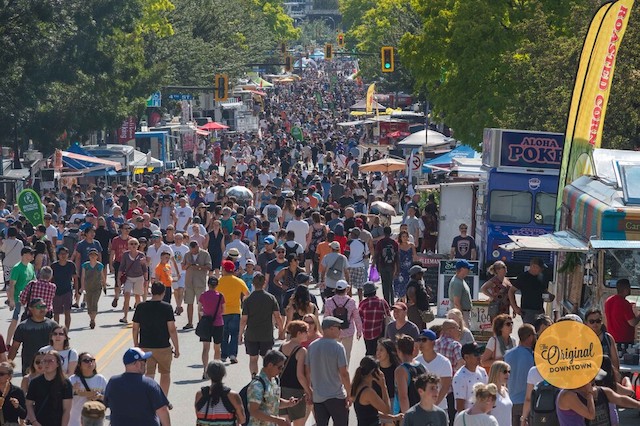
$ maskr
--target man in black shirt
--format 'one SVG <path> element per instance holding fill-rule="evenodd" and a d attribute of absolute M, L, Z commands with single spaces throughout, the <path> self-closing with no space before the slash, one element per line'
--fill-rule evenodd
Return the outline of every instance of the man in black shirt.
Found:
<path fill-rule="evenodd" d="M 148 240 L 151 238 L 152 232 L 149 228 L 144 227 L 144 218 L 140 216 L 135 219 L 135 228 L 130 231 L 130 237 L 139 239 L 144 236 Z"/>
<path fill-rule="evenodd" d="M 71 306 L 73 302 L 73 295 L 74 281 L 77 287 L 77 278 L 76 265 L 72 262 L 68 261 L 69 251 L 66 247 L 62 246 L 58 251 L 58 260 L 51 265 L 53 272 L 53 277 L 52 281 L 56 286 L 56 292 L 53 301 L 53 308 L 54 320 L 59 323 L 60 314 L 64 313 L 65 321 L 65 326 L 69 331 L 71 320 Z"/>
<path fill-rule="evenodd" d="M 171 381 L 170 372 L 172 355 L 178 358 L 180 354 L 174 314 L 171 304 L 163 301 L 165 286 L 160 282 L 154 282 L 151 287 L 152 299 L 139 304 L 136 309 L 133 319 L 133 342 L 135 347 L 140 347 L 145 352 L 152 352 L 152 356 L 147 360 L 146 369 L 146 376 L 154 380 L 157 365 L 160 375 L 160 386 L 167 396 Z"/>
<path fill-rule="evenodd" d="M 510 302 L 515 314 L 521 315 L 524 323 L 533 324 L 537 316 L 544 313 L 543 302 L 543 294 L 547 292 L 547 284 L 544 277 L 543 270 L 547 267 L 541 258 L 535 257 L 530 260 L 529 270 L 520 274 L 517 278 L 517 281 L 510 288 L 508 293 Z M 521 293 L 521 303 L 520 307 L 516 304 L 515 294 L 518 289 Z"/>

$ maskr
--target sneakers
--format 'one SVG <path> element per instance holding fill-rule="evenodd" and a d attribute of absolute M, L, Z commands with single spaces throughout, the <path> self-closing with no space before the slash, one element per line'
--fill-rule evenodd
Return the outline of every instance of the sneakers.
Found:
<path fill-rule="evenodd" d="M 186 324 L 183 328 L 183 330 L 189 330 L 194 328 L 193 324 Z"/>
<path fill-rule="evenodd" d="M 175 315 L 181 315 L 181 312 L 182 314 L 184 310 L 182 306 L 175 308 Z"/>
<path fill-rule="evenodd" d="M 233 364 L 237 364 L 238 362 L 237 358 L 235 358 L 237 357 L 232 355 L 232 356 L 229 357 L 230 363 Z"/>
<path fill-rule="evenodd" d="M 95 329 L 95 325 L 96 325 L 95 321 L 90 321 L 90 327 L 91 329 Z"/>
<path fill-rule="evenodd" d="M 116 308 L 118 304 L 118 299 L 114 299 L 112 302 L 111 306 L 114 308 Z"/>
<path fill-rule="evenodd" d="M 119 322 L 124 324 L 128 324 L 128 320 L 124 318 L 121 318 L 119 321 Z"/>
<path fill-rule="evenodd" d="M 79 307 L 78 303 L 75 303 L 70 306 L 73 308 L 77 308 L 75 309 L 79 308 Z"/>

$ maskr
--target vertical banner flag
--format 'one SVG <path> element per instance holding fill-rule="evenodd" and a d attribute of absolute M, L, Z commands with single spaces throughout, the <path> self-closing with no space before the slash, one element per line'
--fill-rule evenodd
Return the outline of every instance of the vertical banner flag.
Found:
<path fill-rule="evenodd" d="M 375 88 L 375 83 L 372 83 L 369 87 L 367 91 L 366 100 L 366 113 L 368 114 L 372 113 L 372 107 L 374 98 Z"/>
<path fill-rule="evenodd" d="M 628 23 L 634 0 L 615 0 L 603 4 L 594 16 L 586 35 L 579 63 L 568 116 L 564 149 L 560 174 L 556 211 L 556 228 L 560 227 L 560 214 L 564 187 L 579 177 L 592 171 L 592 153 L 594 148 L 598 148 L 601 144 L 603 125 L 618 51 Z"/>
<path fill-rule="evenodd" d="M 19 193 L 17 201 L 18 207 L 21 212 L 34 227 L 39 225 L 44 224 L 44 209 L 39 195 L 32 189 L 24 189 Z"/>

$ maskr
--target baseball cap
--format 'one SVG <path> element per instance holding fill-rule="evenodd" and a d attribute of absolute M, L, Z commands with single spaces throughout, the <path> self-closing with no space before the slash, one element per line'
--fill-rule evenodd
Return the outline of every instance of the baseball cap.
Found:
<path fill-rule="evenodd" d="M 463 268 L 472 269 L 473 267 L 473 265 L 466 260 L 462 259 L 456 262 L 456 270 Z"/>
<path fill-rule="evenodd" d="M 437 336 L 435 332 L 431 330 L 427 329 L 423 329 L 419 336 L 426 337 L 428 340 L 433 341 L 437 340 Z"/>
<path fill-rule="evenodd" d="M 339 242 L 336 241 L 332 241 L 329 245 L 332 250 L 338 250 L 340 249 L 340 245 Z"/>
<path fill-rule="evenodd" d="M 152 232 L 152 238 L 156 238 L 154 237 L 161 238 L 162 236 L 162 232 L 160 230 L 156 230 Z"/>
<path fill-rule="evenodd" d="M 140 360 L 146 360 L 152 356 L 152 352 L 143 352 L 140 348 L 136 347 L 132 347 L 125 352 L 123 356 L 123 364 L 127 365 Z"/>
<path fill-rule="evenodd" d="M 485 346 L 483 345 L 479 345 L 475 342 L 471 343 L 469 343 L 462 346 L 461 350 L 461 354 L 462 356 L 466 355 L 470 355 L 472 354 L 477 356 L 481 355 L 484 351 L 485 350 Z"/>
<path fill-rule="evenodd" d="M 79 229 L 82 231 L 86 231 L 92 228 L 94 226 L 90 223 L 86 222 L 81 225 L 80 225 Z"/>
<path fill-rule="evenodd" d="M 302 200 L 306 203 L 310 203 L 310 198 L 308 197 L 306 197 Z"/>
<path fill-rule="evenodd" d="M 391 307 L 394 309 L 400 309 L 406 311 L 407 311 L 407 305 L 403 302 L 397 302 Z"/>
<path fill-rule="evenodd" d="M 235 263 L 229 260 L 226 260 L 222 262 L 222 268 L 227 272 L 234 272 L 235 270 Z"/>
<path fill-rule="evenodd" d="M 90 248 L 88 252 L 89 255 L 94 254 L 98 255 L 99 253 L 97 249 L 95 248 Z"/>
<path fill-rule="evenodd" d="M 364 296 L 368 296 L 374 294 L 376 294 L 377 290 L 375 284 L 372 282 L 368 282 L 364 284 L 363 288 L 363 292 Z"/>
<path fill-rule="evenodd" d="M 324 317 L 324 318 L 321 325 L 323 329 L 327 329 L 336 325 L 342 325 L 344 321 L 335 317 L 331 316 L 326 316 L 328 317 Z"/>
<path fill-rule="evenodd" d="M 256 265 L 256 262 L 252 259 L 247 259 L 246 261 L 246 265 Z"/>
<path fill-rule="evenodd" d="M 138 217 L 134 220 L 137 222 L 144 222 L 144 218 L 140 216 L 141 217 Z"/>
<path fill-rule="evenodd" d="M 338 280 L 336 283 L 336 289 L 339 290 L 343 290 L 347 289 L 348 285 L 347 281 L 345 280 Z"/>
<path fill-rule="evenodd" d="M 542 258 L 537 257 L 533 257 L 532 259 L 531 257 L 530 263 L 533 264 L 537 265 L 541 268 L 545 269 L 549 267 L 544 263 L 544 262 Z"/>
<path fill-rule="evenodd" d="M 364 224 L 363 220 L 360 218 L 356 218 L 355 221 L 356 226 L 359 226 Z"/>
<path fill-rule="evenodd" d="M 299 284 L 305 284 L 310 281 L 310 277 L 311 278 L 308 274 L 304 273 L 301 273 L 296 276 L 296 283 Z"/>
<path fill-rule="evenodd" d="M 418 265 L 413 265 L 409 270 L 409 274 L 410 276 L 416 274 L 425 272 L 425 269 Z"/>
<path fill-rule="evenodd" d="M 263 240 L 265 244 L 275 244 L 276 241 L 274 237 L 270 235 L 266 237 Z"/>

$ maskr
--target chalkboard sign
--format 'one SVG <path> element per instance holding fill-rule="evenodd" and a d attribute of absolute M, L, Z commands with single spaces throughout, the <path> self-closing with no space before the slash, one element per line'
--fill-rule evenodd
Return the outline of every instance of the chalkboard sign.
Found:
<path fill-rule="evenodd" d="M 430 301 L 431 304 L 435 304 L 437 299 L 438 277 L 438 266 L 426 268 L 426 271 L 423 276 L 424 281 L 429 293 L 432 297 Z"/>

